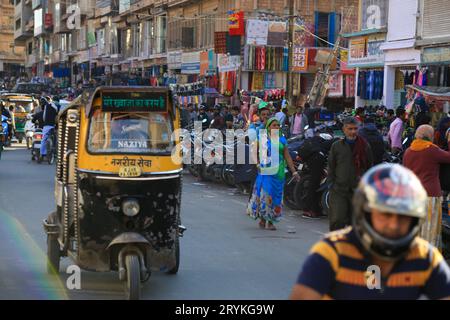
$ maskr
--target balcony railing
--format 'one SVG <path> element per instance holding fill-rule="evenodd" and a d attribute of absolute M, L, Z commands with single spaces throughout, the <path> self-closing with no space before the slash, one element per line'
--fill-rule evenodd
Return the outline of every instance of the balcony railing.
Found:
<path fill-rule="evenodd" d="M 11 25 L 0 25 L 0 32 L 12 32 L 14 31 L 14 27 Z"/>

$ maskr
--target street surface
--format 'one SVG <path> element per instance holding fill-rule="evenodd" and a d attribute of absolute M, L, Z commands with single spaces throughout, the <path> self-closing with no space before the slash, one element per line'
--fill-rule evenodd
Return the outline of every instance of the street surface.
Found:
<path fill-rule="evenodd" d="M 328 220 L 305 220 L 300 217 L 300 212 L 286 209 L 283 221 L 278 224 L 276 231 L 262 230 L 245 213 L 248 196 L 237 194 L 235 189 L 212 183 L 200 183 L 187 172 L 184 177 L 182 201 L 182 224 L 188 228 L 181 240 L 181 260 L 179 274 L 170 276 L 164 273 L 154 273 L 142 289 L 142 299 L 287 299 L 298 274 L 300 267 L 311 247 L 328 229 Z M 119 281 L 117 273 L 98 273 L 82 271 L 81 290 L 66 290 L 67 275 L 65 271 L 72 262 L 66 258 L 62 260 L 60 278 L 46 275 L 46 237 L 42 227 L 42 221 L 54 207 L 54 177 L 55 167 L 45 163 L 39 164 L 31 161 L 30 153 L 25 146 L 16 144 L 3 152 L 0 164 L 0 299 L 124 299 L 123 283 Z"/>

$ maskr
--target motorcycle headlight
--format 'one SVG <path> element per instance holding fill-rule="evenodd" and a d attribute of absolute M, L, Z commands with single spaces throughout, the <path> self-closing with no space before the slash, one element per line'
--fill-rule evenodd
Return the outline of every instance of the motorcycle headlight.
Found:
<path fill-rule="evenodd" d="M 138 201 L 135 199 L 128 199 L 122 202 L 122 212 L 127 216 L 132 217 L 138 214 L 140 210 L 140 206 Z"/>

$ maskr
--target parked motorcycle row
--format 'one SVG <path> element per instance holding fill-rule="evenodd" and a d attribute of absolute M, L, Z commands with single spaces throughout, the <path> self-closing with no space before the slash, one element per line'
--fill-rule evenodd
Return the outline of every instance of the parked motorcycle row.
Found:
<path fill-rule="evenodd" d="M 186 165 L 186 169 L 195 177 L 202 181 L 209 182 L 222 183 L 228 186 L 237 188 L 242 194 L 250 194 L 255 179 L 257 175 L 257 169 L 255 164 L 250 160 L 250 147 L 247 136 L 242 136 L 236 137 L 233 143 L 224 144 L 221 149 L 212 141 L 216 138 L 212 135 L 203 139 L 191 133 L 189 137 L 191 149 L 184 148 L 182 153 L 190 155 L 191 163 Z M 288 140 L 288 146 L 290 154 L 299 173 L 300 179 L 297 181 L 293 179 L 290 172 L 286 171 L 286 179 L 284 191 L 284 201 L 285 205 L 292 209 L 298 210 L 303 208 L 307 189 L 310 182 L 311 173 L 307 165 L 298 156 L 297 151 L 302 145 L 306 139 L 303 135 L 299 135 Z M 311 130 L 318 133 L 325 140 L 330 140 L 330 144 L 337 139 L 332 134 L 335 128 L 336 122 L 330 122 L 319 126 Z M 328 212 L 328 193 L 327 170 L 323 170 L 321 185 L 317 191 L 320 195 L 324 212 Z M 238 153 L 244 151 L 245 159 L 244 164 L 237 161 Z M 233 154 L 234 151 L 234 160 L 231 164 L 226 161 L 227 157 Z M 202 155 L 202 159 L 195 160 L 195 155 Z M 215 161 L 216 152 L 220 152 Z M 308 126 L 303 129 L 307 130 Z M 219 159 L 223 161 L 216 161 Z"/>

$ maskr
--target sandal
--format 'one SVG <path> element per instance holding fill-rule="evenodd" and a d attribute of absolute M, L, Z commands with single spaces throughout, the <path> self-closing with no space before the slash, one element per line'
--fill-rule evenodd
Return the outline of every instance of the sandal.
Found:
<path fill-rule="evenodd" d="M 265 229 L 266 225 L 266 221 L 265 220 L 261 220 L 259 223 L 259 227 L 263 229 Z"/>
<path fill-rule="evenodd" d="M 274 231 L 278 229 L 273 225 L 273 224 L 269 222 L 266 228 L 267 230 L 271 230 Z"/>

